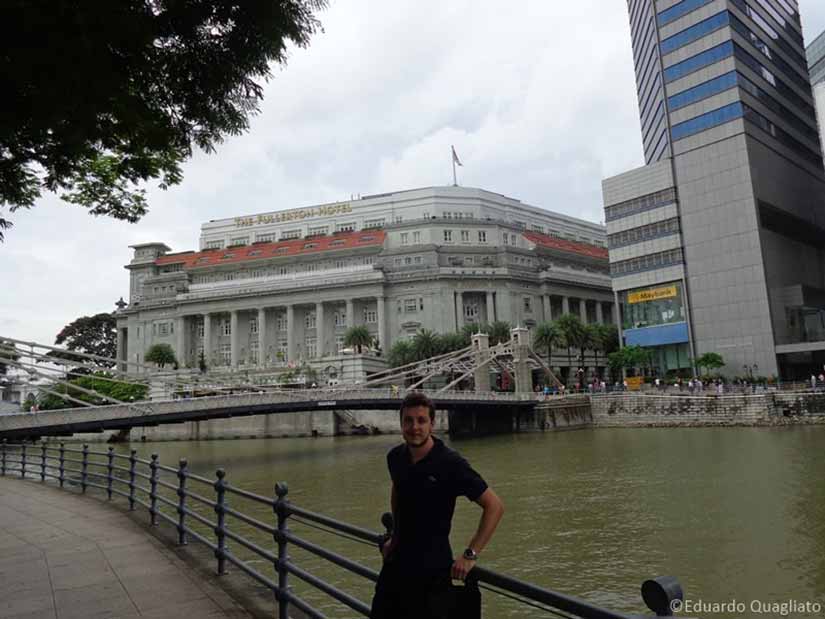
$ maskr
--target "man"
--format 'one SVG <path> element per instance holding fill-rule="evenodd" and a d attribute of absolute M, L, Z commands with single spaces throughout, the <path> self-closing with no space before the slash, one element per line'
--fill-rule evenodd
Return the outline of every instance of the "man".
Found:
<path fill-rule="evenodd" d="M 451 595 L 451 578 L 463 580 L 476 563 L 479 556 L 490 540 L 503 514 L 502 501 L 460 455 L 433 436 L 435 410 L 432 401 L 423 393 L 411 393 L 405 397 L 400 409 L 401 427 L 404 443 L 392 449 L 386 457 L 392 482 L 391 504 L 394 521 L 393 535 L 382 547 L 384 562 L 374 596 L 371 619 L 445 619 L 450 617 Z M 465 496 L 483 509 L 477 530 L 464 551 L 455 559 L 450 546 L 449 535 L 457 496 Z"/>

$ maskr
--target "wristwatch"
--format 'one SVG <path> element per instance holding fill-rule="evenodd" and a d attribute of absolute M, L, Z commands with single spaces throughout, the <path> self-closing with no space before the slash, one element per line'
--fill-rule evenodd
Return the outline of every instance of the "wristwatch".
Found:
<path fill-rule="evenodd" d="M 464 551 L 462 557 L 468 560 L 474 561 L 478 560 L 478 553 L 470 547 L 467 547 Z"/>

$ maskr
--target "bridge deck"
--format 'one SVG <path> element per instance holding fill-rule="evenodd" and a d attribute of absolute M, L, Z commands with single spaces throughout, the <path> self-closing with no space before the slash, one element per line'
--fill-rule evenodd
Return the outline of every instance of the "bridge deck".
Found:
<path fill-rule="evenodd" d="M 250 617 L 247 613 L 223 591 L 203 579 L 157 539 L 135 522 L 102 503 L 32 482 L 0 477 L 0 617 L 21 619 L 25 617 L 64 619 L 78 618 L 145 617 L 179 619 L 183 617 Z"/>

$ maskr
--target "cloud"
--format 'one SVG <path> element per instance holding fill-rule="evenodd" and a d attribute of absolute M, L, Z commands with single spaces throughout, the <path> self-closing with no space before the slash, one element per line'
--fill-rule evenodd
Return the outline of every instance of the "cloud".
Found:
<path fill-rule="evenodd" d="M 198 152 L 186 165 L 184 183 L 167 191 L 149 189 L 151 212 L 137 225 L 88 216 L 82 208 L 66 205 L 54 196 L 45 196 L 34 210 L 14 213 L 14 226 L 0 250 L 0 274 L 4 283 L 0 304 L 0 334 L 50 343 L 63 326 L 81 315 L 110 311 L 119 297 L 128 297 L 128 273 L 122 268 L 131 258 L 130 244 L 161 240 L 177 251 L 197 248 L 200 224 L 213 219 L 314 204 L 365 194 L 453 182 L 449 145 L 454 144 L 465 166 L 459 169 L 460 184 L 493 190 L 541 207 L 595 221 L 602 220 L 600 179 L 643 164 L 626 3 L 602 0 L 493 2 L 489 0 L 353 0 L 335 3 L 321 16 L 325 31 L 314 38 L 308 49 L 292 49 L 287 67 L 275 69 L 265 88 L 266 97 L 247 134 L 227 139 L 212 156 Z M 825 28 L 825 7 L 820 0 L 800 0 L 808 40 Z"/>

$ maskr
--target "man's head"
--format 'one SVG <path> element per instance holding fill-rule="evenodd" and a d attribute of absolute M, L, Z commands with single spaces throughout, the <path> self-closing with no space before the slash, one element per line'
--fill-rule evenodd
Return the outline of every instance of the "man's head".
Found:
<path fill-rule="evenodd" d="M 425 394 L 413 392 L 407 395 L 400 406 L 400 423 L 405 442 L 411 447 L 420 447 L 427 443 L 432 433 L 435 419 L 435 409 L 431 400 Z"/>

